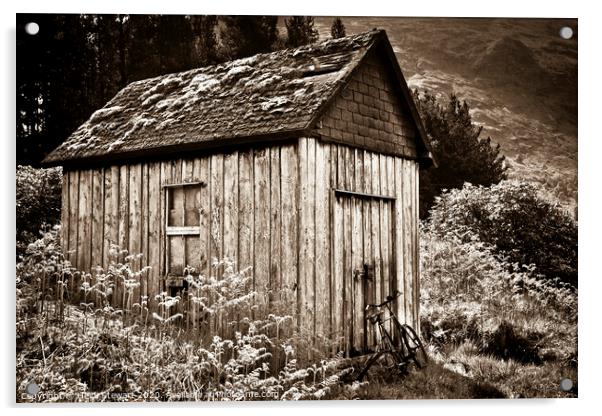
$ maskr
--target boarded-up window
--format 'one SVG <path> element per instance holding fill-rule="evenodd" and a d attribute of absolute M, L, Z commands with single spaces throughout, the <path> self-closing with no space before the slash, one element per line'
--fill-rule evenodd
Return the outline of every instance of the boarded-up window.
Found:
<path fill-rule="evenodd" d="M 202 184 L 185 184 L 166 187 L 167 216 L 166 233 L 166 257 L 167 275 L 174 277 L 180 277 L 188 274 L 198 274 L 200 267 L 200 217 L 202 208 L 200 204 L 201 198 Z"/>

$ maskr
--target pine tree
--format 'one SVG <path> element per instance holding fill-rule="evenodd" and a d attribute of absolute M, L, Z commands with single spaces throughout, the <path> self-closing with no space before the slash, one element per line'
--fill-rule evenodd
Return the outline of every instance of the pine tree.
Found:
<path fill-rule="evenodd" d="M 46 153 L 57 145 L 89 116 L 89 107 L 86 103 L 95 95 L 95 85 L 92 71 L 94 67 L 93 51 L 90 47 L 88 36 L 91 20 L 87 16 L 74 14 L 64 15 L 18 15 L 19 30 L 17 36 L 18 61 L 17 82 L 17 101 L 19 108 L 17 119 L 17 131 L 18 145 L 17 157 L 18 163 L 26 163 L 37 164 Z M 40 31 L 37 35 L 27 35 L 22 28 L 27 21 L 33 21 L 39 23 Z"/>
<path fill-rule="evenodd" d="M 94 52 L 94 58 L 96 70 L 91 72 L 95 78 L 96 89 L 92 104 L 96 107 L 100 107 L 115 94 L 118 89 L 127 83 L 126 41 L 125 36 L 126 30 L 123 26 L 127 23 L 120 16 L 110 15 L 100 15 L 92 18 L 91 38 L 90 46 Z"/>
<path fill-rule="evenodd" d="M 116 21 L 118 25 L 118 39 L 119 63 L 119 72 L 120 76 L 119 83 L 121 87 L 125 86 L 128 82 L 127 65 L 126 57 L 127 51 L 127 44 L 128 30 L 129 28 L 127 24 L 129 20 L 129 16 L 121 14 L 117 16 Z"/>
<path fill-rule="evenodd" d="M 193 61 L 196 67 L 200 67 L 212 64 L 218 62 L 218 45 L 216 33 L 216 29 L 218 22 L 217 16 L 209 15 L 204 16 L 190 16 L 191 23 L 195 39 L 195 53 Z"/>
<path fill-rule="evenodd" d="M 314 21 L 313 17 L 301 16 L 295 16 L 285 19 L 285 25 L 287 32 L 287 36 L 286 47 L 295 47 L 316 42 L 319 37 L 318 32 L 314 26 Z"/>
<path fill-rule="evenodd" d="M 230 60 L 272 51 L 278 39 L 277 16 L 224 16 L 220 18 L 222 25 L 220 29 L 221 51 L 223 58 Z"/>
<path fill-rule="evenodd" d="M 427 133 L 431 139 L 435 156 L 438 162 L 438 167 L 422 171 L 420 175 L 420 214 L 422 218 L 426 216 L 435 199 L 444 189 L 461 188 L 466 181 L 476 185 L 488 186 L 497 183 L 506 178 L 506 168 L 505 159 L 498 145 L 492 146 L 490 136 L 485 139 L 481 138 L 482 128 L 473 122 L 468 104 L 459 100 L 455 94 L 451 94 L 446 105 L 441 105 L 433 95 L 427 92 L 422 95 L 414 90 L 414 99 L 417 104 Z"/>
<path fill-rule="evenodd" d="M 157 33 L 157 51 L 159 55 L 160 67 L 160 72 L 164 74 L 183 71 L 192 68 L 194 45 L 193 32 L 189 17 L 181 15 L 161 15 L 158 20 Z"/>
<path fill-rule="evenodd" d="M 127 50 L 126 57 L 128 78 L 129 82 L 153 77 L 159 75 L 160 59 L 159 55 L 156 51 L 158 42 L 157 39 L 158 15 L 130 15 L 127 24 L 128 25 Z"/>
<path fill-rule="evenodd" d="M 337 17 L 333 20 L 331 27 L 331 36 L 334 40 L 335 39 L 347 36 L 346 35 L 346 30 L 341 18 Z"/>
<path fill-rule="evenodd" d="M 65 139 L 97 109 L 101 107 L 129 82 L 206 65 L 218 61 L 216 30 L 217 16 L 111 15 L 95 15 L 17 14 L 17 105 L 19 110 L 16 118 L 17 144 L 17 163 L 38 165 L 43 157 Z M 32 20 L 40 25 L 40 32 L 34 36 L 25 33 L 24 25 Z M 269 22 L 261 24 L 273 38 L 277 38 L 276 17 Z"/>

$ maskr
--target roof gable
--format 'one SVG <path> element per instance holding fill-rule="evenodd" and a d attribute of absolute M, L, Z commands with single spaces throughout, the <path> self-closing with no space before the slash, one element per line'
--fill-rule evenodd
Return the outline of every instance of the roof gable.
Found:
<path fill-rule="evenodd" d="M 97 111 L 62 144 L 46 157 L 44 163 L 53 165 L 98 160 L 122 160 L 159 154 L 166 154 L 235 143 L 255 142 L 272 138 L 291 137 L 308 132 L 315 124 L 370 49 L 377 43 L 390 45 L 384 31 L 374 31 L 361 34 L 267 54 L 262 54 L 221 64 L 134 82 L 125 87 L 101 109 Z"/>
<path fill-rule="evenodd" d="M 334 99 L 316 127 L 316 133 L 322 140 L 354 145 L 372 151 L 414 159 L 418 159 L 420 146 L 417 129 L 399 91 L 399 87 L 385 57 L 376 50 L 371 50 L 354 72 L 340 93 L 335 95 Z"/>

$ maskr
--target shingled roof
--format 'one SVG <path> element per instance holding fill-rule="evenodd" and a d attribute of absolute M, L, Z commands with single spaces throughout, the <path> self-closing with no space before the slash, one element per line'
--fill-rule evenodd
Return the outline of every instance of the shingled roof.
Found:
<path fill-rule="evenodd" d="M 310 132 L 327 106 L 368 52 L 377 44 L 383 44 L 392 61 L 421 139 L 424 157 L 430 158 L 428 140 L 384 30 L 360 34 L 266 54 L 262 54 L 221 64 L 134 82 L 124 88 L 102 108 L 98 110 L 63 143 L 45 158 L 45 165 L 57 165 L 100 160 L 123 160 L 237 143 L 249 143 L 276 138 L 297 137 Z"/>

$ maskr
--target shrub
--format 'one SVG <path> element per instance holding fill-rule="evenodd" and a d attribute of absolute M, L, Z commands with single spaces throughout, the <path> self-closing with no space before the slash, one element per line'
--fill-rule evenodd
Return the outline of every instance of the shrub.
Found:
<path fill-rule="evenodd" d="M 476 186 L 466 183 L 462 189 L 456 189 L 445 192 L 437 200 L 431 211 L 427 228 L 442 235 L 448 232 L 453 232 L 457 235 L 474 235 L 481 241 L 495 248 L 497 252 L 507 257 L 510 270 L 519 270 L 524 266 L 535 265 L 537 273 L 549 279 L 556 279 L 577 286 L 577 224 L 570 214 L 559 206 L 545 199 L 534 185 L 523 182 L 505 181 L 490 187 Z"/>
<path fill-rule="evenodd" d="M 303 344 L 312 343 L 291 333 L 292 319 L 263 312 L 256 293 L 250 289 L 251 281 L 244 271 L 238 272 L 231 261 L 214 261 L 214 269 L 225 270 L 222 277 L 187 276 L 192 289 L 188 296 L 210 320 L 226 316 L 235 317 L 223 334 L 183 331 L 182 316 L 177 307 L 187 299 L 162 293 L 155 297 L 160 311 L 149 316 L 148 300 L 141 296 L 140 302 L 132 300 L 131 294 L 139 284 L 141 273 L 133 271 L 131 265 L 137 257 L 112 246 L 109 266 L 106 271 L 99 267 L 93 274 L 73 272 L 56 244 L 58 226 L 39 239 L 28 246 L 26 254 L 17 266 L 17 401 L 157 401 L 212 400 L 277 400 L 320 399 L 345 392 L 347 387 L 343 382 L 352 370 L 345 361 L 337 357 L 304 364 L 298 361 L 297 341 Z M 61 288 L 72 286 L 75 281 L 81 294 L 79 306 L 67 304 Z M 111 305 L 110 299 L 117 283 L 125 288 L 123 309 Z M 40 385 L 42 396 L 22 395 L 30 382 Z M 282 357 L 283 362 L 271 360 L 274 355 Z"/>
<path fill-rule="evenodd" d="M 25 250 L 25 255 L 16 267 L 17 301 L 17 341 L 26 333 L 31 319 L 31 314 L 42 313 L 48 314 L 47 304 L 49 299 L 54 299 L 58 301 L 57 314 L 57 319 L 62 316 L 64 303 L 68 298 L 70 294 L 67 289 L 70 283 L 74 281 L 73 277 L 74 273 L 69 262 L 65 260 L 58 239 L 59 226 L 55 226 L 49 231 L 43 234 L 41 238 L 29 244 Z"/>
<path fill-rule="evenodd" d="M 570 364 L 576 359 L 577 313 L 577 295 L 575 289 L 566 284 L 557 285 L 535 277 L 533 267 L 511 268 L 505 259 L 496 255 L 493 247 L 481 242 L 476 235 L 466 230 L 463 234 L 434 232 L 423 228 L 421 238 L 421 327 L 423 336 L 436 347 L 444 349 L 472 340 L 482 353 L 490 354 L 504 359 L 513 358 L 520 361 L 538 362 L 545 359 L 557 359 Z"/>
<path fill-rule="evenodd" d="M 39 230 L 47 230 L 60 221 L 61 209 L 62 168 L 36 169 L 30 166 L 18 166 L 16 172 L 16 229 L 17 251 L 18 255 L 24 254 L 27 245 L 40 237 Z"/>
<path fill-rule="evenodd" d="M 541 363 L 540 349 L 539 345 L 542 341 L 545 335 L 536 331 L 521 331 L 514 326 L 511 322 L 503 320 L 496 328 L 486 331 L 482 334 L 481 345 L 481 352 L 506 360 L 513 359 L 519 362 L 530 363 Z"/>

